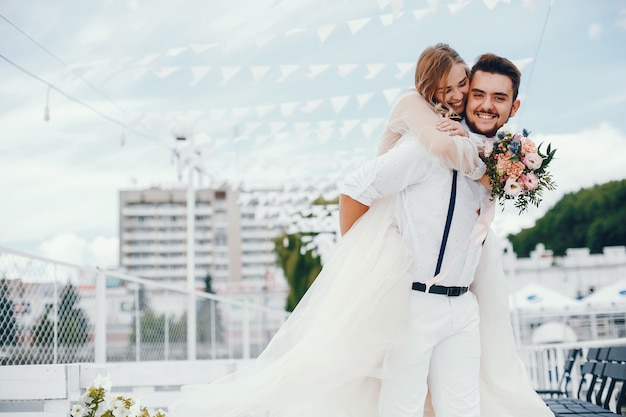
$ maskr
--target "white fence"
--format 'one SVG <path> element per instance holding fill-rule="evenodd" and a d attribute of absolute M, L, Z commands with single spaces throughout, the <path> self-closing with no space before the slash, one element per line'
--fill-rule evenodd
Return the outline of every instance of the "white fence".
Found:
<path fill-rule="evenodd" d="M 186 287 L 156 282 L 115 272 L 90 269 L 53 261 L 0 248 L 0 365 L 52 364 L 87 362 L 105 363 L 109 362 L 252 358 L 259 354 L 287 316 L 287 312 L 253 304 L 247 299 L 228 298 L 205 292 L 195 291 L 191 302 Z M 188 312 L 196 316 L 196 332 L 189 332 Z M 192 344 L 188 343 L 187 334 L 197 335 Z"/>

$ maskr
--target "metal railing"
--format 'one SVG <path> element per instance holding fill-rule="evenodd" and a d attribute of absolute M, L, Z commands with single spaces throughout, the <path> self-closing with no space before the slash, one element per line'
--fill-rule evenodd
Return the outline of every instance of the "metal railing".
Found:
<path fill-rule="evenodd" d="M 0 248 L 0 364 L 11 365 L 72 363 L 83 362 L 164 361 L 198 359 L 246 359 L 258 356 L 288 315 L 287 311 L 268 308 L 252 302 L 254 297 L 231 298 L 198 291 L 194 292 L 195 302 L 190 308 L 184 282 L 179 285 L 161 283 L 117 272 L 87 268 Z M 196 312 L 196 332 L 188 332 L 187 311 Z M 187 333 L 196 334 L 195 349 L 189 349 Z M 190 350 L 197 357 L 189 358 Z"/>

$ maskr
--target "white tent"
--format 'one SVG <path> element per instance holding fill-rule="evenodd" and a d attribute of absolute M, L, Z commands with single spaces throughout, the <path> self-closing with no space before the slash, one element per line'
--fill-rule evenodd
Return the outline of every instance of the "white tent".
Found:
<path fill-rule="evenodd" d="M 511 310 L 516 311 L 530 313 L 546 312 L 547 313 L 569 313 L 575 311 L 581 310 L 582 306 L 580 302 L 572 298 L 550 289 L 536 284 L 530 284 L 517 291 L 510 295 L 509 300 Z"/>
<path fill-rule="evenodd" d="M 602 288 L 587 296 L 581 300 L 581 304 L 589 310 L 608 310 L 619 309 L 623 311 L 626 306 L 626 279 Z"/>
<path fill-rule="evenodd" d="M 549 321 L 540 325 L 540 326 L 533 331 L 532 336 L 532 343 L 535 344 L 559 343 L 566 342 L 577 342 L 577 336 L 574 330 L 566 324 L 553 321 Z"/>

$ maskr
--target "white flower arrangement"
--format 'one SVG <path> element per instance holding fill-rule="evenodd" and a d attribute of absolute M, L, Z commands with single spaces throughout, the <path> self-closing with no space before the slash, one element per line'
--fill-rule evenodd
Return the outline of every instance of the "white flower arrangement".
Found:
<path fill-rule="evenodd" d="M 166 417 L 166 413 L 161 409 L 152 414 L 137 400 L 131 397 L 117 396 L 111 395 L 110 391 L 112 386 L 109 377 L 104 377 L 99 374 L 81 397 L 80 402 L 72 405 L 70 412 L 70 417 Z"/>

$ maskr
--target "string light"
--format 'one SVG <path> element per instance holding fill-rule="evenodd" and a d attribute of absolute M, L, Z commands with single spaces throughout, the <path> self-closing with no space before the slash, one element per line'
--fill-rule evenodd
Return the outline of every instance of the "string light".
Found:
<path fill-rule="evenodd" d="M 50 86 L 48 86 L 46 97 L 46 103 L 44 113 L 44 121 L 47 122 L 50 120 L 49 102 L 50 92 Z"/>

